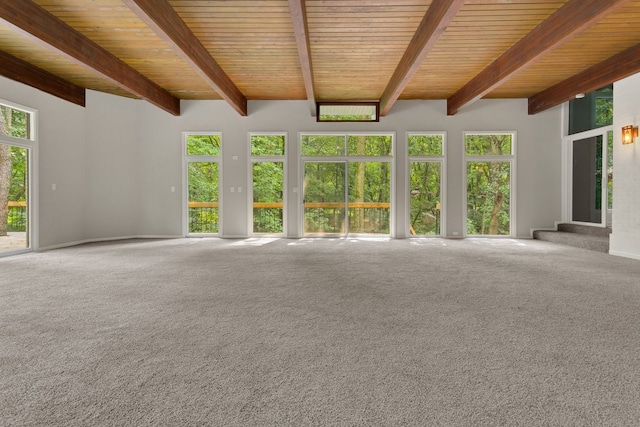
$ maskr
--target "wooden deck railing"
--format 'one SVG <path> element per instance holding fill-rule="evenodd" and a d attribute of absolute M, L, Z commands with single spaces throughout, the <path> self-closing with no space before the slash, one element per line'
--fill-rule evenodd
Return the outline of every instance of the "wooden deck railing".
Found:
<path fill-rule="evenodd" d="M 349 202 L 347 207 L 358 209 L 390 209 L 390 203 L 355 202 Z M 345 207 L 345 202 L 308 202 L 304 203 L 304 208 L 318 208 L 337 209 Z M 191 201 L 187 203 L 189 208 L 219 208 L 219 202 L 197 202 Z M 253 208 L 283 208 L 283 202 L 253 202 Z"/>
<path fill-rule="evenodd" d="M 9 201 L 8 203 L 8 207 L 27 207 L 27 202 L 25 201 Z"/>

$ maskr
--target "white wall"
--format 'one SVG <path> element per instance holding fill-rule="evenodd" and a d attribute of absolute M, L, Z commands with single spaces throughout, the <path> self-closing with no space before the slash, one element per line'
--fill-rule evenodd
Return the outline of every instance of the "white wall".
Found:
<path fill-rule="evenodd" d="M 86 109 L 62 100 L 35 89 L 0 76 L 0 98 L 4 100 L 22 105 L 37 110 L 37 131 L 39 159 L 38 175 L 38 186 L 39 222 L 35 225 L 40 247 L 49 247 L 85 239 L 85 214 L 86 174 L 85 141 Z M 52 184 L 56 184 L 56 190 L 52 191 Z"/>
<path fill-rule="evenodd" d="M 40 173 L 40 248 L 47 248 L 81 241 L 135 236 L 182 237 L 182 200 L 183 182 L 181 140 L 183 131 L 213 131 L 222 133 L 223 195 L 223 237 L 243 237 L 248 235 L 248 132 L 288 132 L 288 179 L 287 228 L 289 237 L 298 237 L 300 198 L 292 189 L 299 186 L 298 133 L 309 131 L 394 132 L 396 136 L 396 237 L 407 237 L 405 171 L 406 131 L 447 131 L 447 183 L 446 228 L 447 236 L 464 235 L 463 213 L 464 199 L 463 131 L 517 131 L 517 237 L 530 237 L 530 228 L 551 228 L 561 215 L 561 110 L 557 108 L 532 116 L 527 115 L 527 100 L 480 100 L 453 116 L 446 116 L 446 101 L 398 101 L 389 114 L 378 123 L 317 123 L 311 115 L 307 101 L 249 101 L 249 116 L 243 118 L 223 101 L 182 101 L 182 115 L 175 117 L 145 102 L 95 92 L 87 91 L 87 105 L 84 109 L 10 80 L 0 78 L 0 98 L 37 109 L 39 113 Z M 230 187 L 243 187 L 243 193 L 230 193 Z M 53 183 L 57 185 L 57 191 L 50 190 Z"/>
<path fill-rule="evenodd" d="M 140 193 L 143 219 L 138 230 L 140 235 L 181 235 L 181 194 L 169 192 L 172 186 L 182 190 L 181 131 L 222 131 L 223 157 L 223 237 L 242 237 L 248 235 L 247 214 L 249 208 L 246 193 L 248 185 L 248 132 L 288 132 L 288 236 L 298 237 L 300 198 L 292 189 L 300 186 L 297 142 L 299 131 L 329 131 L 396 132 L 396 159 L 403 159 L 406 154 L 406 131 L 446 131 L 448 136 L 447 199 L 447 236 L 463 235 L 463 131 L 517 131 L 517 237 L 529 237 L 531 228 L 551 228 L 561 215 L 561 110 L 557 108 L 532 116 L 527 115 L 527 100 L 480 100 L 453 116 L 446 116 L 446 101 L 399 101 L 379 123 L 318 123 L 310 115 L 307 101 L 249 101 L 249 116 L 241 117 L 223 101 L 182 101 L 182 116 L 173 117 L 146 103 L 140 107 Z M 396 179 L 396 203 L 397 237 L 406 237 L 405 198 L 404 179 Z M 396 161 L 397 178 L 407 173 L 405 161 Z M 242 187 L 246 191 L 230 193 L 230 187 Z"/>
<path fill-rule="evenodd" d="M 90 240 L 137 235 L 139 204 L 139 186 L 137 170 L 138 158 L 138 108 L 142 103 L 136 100 L 109 95 L 93 91 L 87 91 L 86 124 L 86 196 L 85 200 L 86 232 L 84 238 Z"/>
<path fill-rule="evenodd" d="M 640 193 L 637 188 L 640 181 L 640 138 L 634 144 L 622 145 L 621 128 L 626 125 L 632 124 L 636 126 L 640 125 L 640 73 L 614 83 L 614 172 L 612 232 L 610 242 L 610 254 L 640 259 Z"/>

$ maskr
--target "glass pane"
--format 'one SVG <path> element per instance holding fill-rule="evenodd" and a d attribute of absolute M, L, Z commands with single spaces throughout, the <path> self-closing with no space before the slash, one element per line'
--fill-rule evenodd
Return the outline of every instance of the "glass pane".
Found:
<path fill-rule="evenodd" d="M 390 204 L 390 164 L 386 162 L 349 162 L 349 202 L 348 206 L 349 228 L 349 233 L 366 234 L 389 234 L 390 230 L 389 224 Z"/>
<path fill-rule="evenodd" d="M 28 194 L 28 149 L 0 144 L 0 253 L 25 249 L 29 247 Z M 1 131 L 6 132 L 6 126 Z"/>
<path fill-rule="evenodd" d="M 508 156 L 512 155 L 512 134 L 488 134 L 486 135 L 466 135 L 465 140 L 465 151 L 466 155 L 471 156 L 487 155 L 492 156 L 499 156 L 501 155 Z"/>
<path fill-rule="evenodd" d="M 581 98 L 573 99 L 569 102 L 569 134 L 573 134 L 613 124 L 613 85 L 609 85 L 588 94 Z"/>
<path fill-rule="evenodd" d="M 186 145 L 187 155 L 192 156 L 220 156 L 221 140 L 219 135 L 188 135 L 187 138 Z"/>
<path fill-rule="evenodd" d="M 218 164 L 214 162 L 188 162 L 188 175 L 189 199 L 188 203 L 189 223 L 189 233 L 218 233 L 219 208 L 218 203 L 219 185 Z"/>
<path fill-rule="evenodd" d="M 438 162 L 410 162 L 410 219 L 409 226 L 411 235 L 440 235 L 441 211 L 441 164 Z"/>
<path fill-rule="evenodd" d="M 443 145 L 444 135 L 409 135 L 408 140 L 408 150 L 409 156 L 443 156 Z"/>
<path fill-rule="evenodd" d="M 596 100 L 596 119 L 595 123 L 597 127 L 612 125 L 613 123 L 613 97 L 597 97 Z"/>
<path fill-rule="evenodd" d="M 345 155 L 345 135 L 304 135 L 301 139 L 301 156 L 341 156 Z"/>
<path fill-rule="evenodd" d="M 601 135 L 594 137 L 573 141 L 572 206 L 572 220 L 577 222 L 602 223 L 602 195 L 603 161 L 602 155 L 603 149 L 603 139 Z"/>
<path fill-rule="evenodd" d="M 510 235 L 510 162 L 467 162 L 467 235 Z"/>
<path fill-rule="evenodd" d="M 251 135 L 251 156 L 281 156 L 285 154 L 285 135 Z"/>
<path fill-rule="evenodd" d="M 304 233 L 324 235 L 331 234 L 345 234 L 345 182 L 346 164 L 342 162 L 305 162 L 304 169 Z"/>
<path fill-rule="evenodd" d="M 283 233 L 283 216 L 284 166 L 283 162 L 255 162 L 253 165 L 253 233 Z"/>
<path fill-rule="evenodd" d="M 351 156 L 390 156 L 392 153 L 392 138 L 390 135 L 378 136 L 350 135 L 348 138 L 348 154 Z"/>
<path fill-rule="evenodd" d="M 377 121 L 377 104 L 318 104 L 318 121 Z"/>
<path fill-rule="evenodd" d="M 31 114 L 24 111 L 0 104 L 0 134 L 23 139 L 32 139 L 29 133 L 30 129 L 30 122 Z"/>

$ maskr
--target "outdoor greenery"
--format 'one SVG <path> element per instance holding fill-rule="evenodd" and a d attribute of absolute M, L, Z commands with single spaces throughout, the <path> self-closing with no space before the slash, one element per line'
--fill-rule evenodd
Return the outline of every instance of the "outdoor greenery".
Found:
<path fill-rule="evenodd" d="M 376 159 L 392 155 L 392 137 L 387 135 L 322 135 L 303 135 L 301 150 L 303 156 L 332 157 L 331 161 L 306 161 L 304 167 L 305 233 L 338 233 L 342 234 L 346 233 L 345 221 L 348 217 L 348 230 L 352 233 L 388 234 L 390 227 L 389 221 L 391 181 L 391 166 L 388 160 Z M 345 213 L 345 201 L 348 201 L 348 209 Z M 357 157 L 371 159 L 366 161 Z"/>
<path fill-rule="evenodd" d="M 441 166 L 440 162 L 419 161 L 410 161 L 410 233 L 413 235 L 439 235 L 441 223 Z"/>
<path fill-rule="evenodd" d="M 221 140 L 219 135 L 188 135 L 186 139 L 186 154 L 189 156 L 219 156 L 221 151 Z"/>
<path fill-rule="evenodd" d="M 284 167 L 285 135 L 251 135 L 251 155 L 253 159 L 252 173 L 253 179 L 253 202 L 267 205 L 253 208 L 253 233 L 261 233 L 278 234 L 284 231 L 283 205 L 284 185 Z M 274 156 L 279 160 L 273 160 Z"/>
<path fill-rule="evenodd" d="M 442 168 L 440 162 L 420 158 L 425 157 L 434 158 L 442 158 L 444 147 L 443 148 L 444 134 L 413 134 L 408 136 L 408 153 L 411 159 L 409 172 L 410 176 L 410 234 L 415 235 L 439 235 L 441 224 L 441 186 Z"/>
<path fill-rule="evenodd" d="M 476 156 L 473 161 L 467 161 L 467 235 L 510 235 L 510 184 L 511 164 L 509 160 L 501 161 L 497 160 L 485 161 L 479 160 L 484 156 L 490 156 L 499 157 L 512 155 L 512 134 L 482 134 L 478 135 L 466 135 L 465 140 L 465 152 L 467 156 Z"/>
<path fill-rule="evenodd" d="M 28 149 L 0 144 L 0 236 L 6 236 L 9 231 L 26 231 L 26 223 L 27 209 L 22 207 L 9 208 L 9 202 L 26 202 L 28 193 L 27 180 L 28 175 L 27 164 Z M 29 128 L 29 113 L 0 104 L 0 135 L 4 135 L 24 139 L 28 138 Z"/>
<path fill-rule="evenodd" d="M 219 208 L 217 204 L 219 191 L 219 175 L 218 162 L 188 162 L 189 210 L 189 233 L 217 233 L 219 228 Z M 186 155 L 191 156 L 219 156 L 221 152 L 221 139 L 219 135 L 186 135 Z"/>
<path fill-rule="evenodd" d="M 443 140 L 444 138 L 442 134 L 413 134 L 408 136 L 408 155 L 411 157 L 431 157 L 435 156 L 438 157 L 443 155 Z"/>

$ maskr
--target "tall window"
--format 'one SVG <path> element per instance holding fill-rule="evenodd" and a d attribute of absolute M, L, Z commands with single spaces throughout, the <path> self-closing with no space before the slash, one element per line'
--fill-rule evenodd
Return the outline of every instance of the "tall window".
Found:
<path fill-rule="evenodd" d="M 515 232 L 513 228 L 513 209 L 512 202 L 513 198 L 515 158 L 515 133 L 465 133 L 466 194 L 466 235 L 511 235 Z"/>
<path fill-rule="evenodd" d="M 33 246 L 32 241 L 33 234 L 31 225 L 32 221 L 33 211 L 31 204 L 32 195 L 31 186 L 32 159 L 35 148 L 35 111 L 0 101 L 0 256 L 28 250 Z"/>
<path fill-rule="evenodd" d="M 442 235 L 443 188 L 445 144 L 445 133 L 410 133 L 407 137 L 409 160 L 409 232 L 412 236 L 435 235 Z"/>
<path fill-rule="evenodd" d="M 286 134 L 282 133 L 274 134 L 250 134 L 251 159 L 252 205 L 252 214 L 251 225 L 253 233 L 282 234 L 284 230 L 284 191 Z"/>
<path fill-rule="evenodd" d="M 564 168 L 567 178 L 567 193 L 568 221 L 594 225 L 611 225 L 612 214 L 614 168 L 613 163 L 613 84 L 585 95 L 582 99 L 575 99 L 569 102 L 569 136 L 564 140 L 568 145 Z"/>
<path fill-rule="evenodd" d="M 391 234 L 391 195 L 393 135 L 389 134 L 302 134 L 301 139 L 301 152 L 303 164 L 304 184 L 303 234 L 312 235 L 383 234 Z"/>
<path fill-rule="evenodd" d="M 186 194 L 187 198 L 186 209 L 186 234 L 211 234 L 219 232 L 220 224 L 220 210 L 219 199 L 220 177 L 221 135 L 216 133 L 187 133 L 183 134 L 184 142 L 184 153 L 187 189 Z"/>

